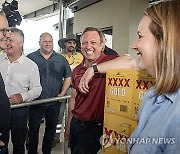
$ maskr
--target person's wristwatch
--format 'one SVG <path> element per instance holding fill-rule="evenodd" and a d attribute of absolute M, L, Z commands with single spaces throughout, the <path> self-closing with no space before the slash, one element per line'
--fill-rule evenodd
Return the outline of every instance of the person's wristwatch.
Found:
<path fill-rule="evenodd" d="M 98 71 L 97 64 L 95 63 L 91 65 L 93 69 L 94 73 L 95 74 L 100 73 Z"/>

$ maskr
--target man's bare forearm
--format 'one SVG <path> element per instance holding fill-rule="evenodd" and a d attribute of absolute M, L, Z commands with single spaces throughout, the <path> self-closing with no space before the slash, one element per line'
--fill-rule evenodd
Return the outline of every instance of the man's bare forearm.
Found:
<path fill-rule="evenodd" d="M 106 73 L 108 69 L 122 69 L 120 68 L 126 69 L 124 68 L 131 69 L 136 69 L 137 67 L 137 65 L 135 59 L 131 58 L 133 57 L 127 56 L 120 56 L 122 57 L 118 57 L 112 60 L 102 63 L 101 63 L 97 65 L 98 71 L 100 73 Z"/>

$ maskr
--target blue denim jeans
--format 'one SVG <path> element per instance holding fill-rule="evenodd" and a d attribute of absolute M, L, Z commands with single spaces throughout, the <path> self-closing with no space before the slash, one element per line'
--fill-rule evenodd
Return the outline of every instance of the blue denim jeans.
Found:
<path fill-rule="evenodd" d="M 45 117 L 45 131 L 43 139 L 42 148 L 42 153 L 45 154 L 50 154 L 52 149 L 52 144 L 54 137 L 57 123 L 58 119 L 58 116 L 60 108 L 60 103 L 53 103 L 55 104 L 47 105 L 40 105 L 32 106 L 30 107 L 29 116 L 29 147 L 28 154 L 37 154 L 38 143 L 39 139 L 39 130 L 41 123 L 42 118 Z"/>
<path fill-rule="evenodd" d="M 25 154 L 25 145 L 24 147 L 25 140 L 25 130 L 26 132 L 27 123 L 29 112 L 29 108 L 27 107 L 21 107 L 23 108 L 12 109 L 11 112 L 10 131 L 11 129 L 11 138 L 13 146 L 13 154 Z"/>
<path fill-rule="evenodd" d="M 103 124 L 101 125 L 91 125 L 81 124 L 77 122 L 73 117 L 71 121 L 70 132 L 70 145 L 71 153 L 74 154 L 97 154 L 97 153 L 101 147 L 100 140 L 100 138 L 103 134 Z"/>

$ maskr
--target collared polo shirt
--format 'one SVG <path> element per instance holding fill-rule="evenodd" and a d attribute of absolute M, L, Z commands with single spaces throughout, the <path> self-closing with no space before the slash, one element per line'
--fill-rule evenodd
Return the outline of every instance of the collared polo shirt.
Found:
<path fill-rule="evenodd" d="M 54 51 L 53 52 L 50 57 L 46 60 L 41 54 L 39 50 L 29 54 L 28 57 L 32 60 L 38 65 L 40 73 L 40 79 L 42 88 L 42 92 L 39 98 L 39 99 L 43 99 L 48 98 L 57 97 L 59 93 L 60 93 L 62 88 L 62 84 L 63 78 L 66 78 L 71 77 L 71 70 L 67 61 L 64 57 Z"/>
<path fill-rule="evenodd" d="M 83 61 L 83 55 L 81 53 L 74 51 L 70 57 L 64 52 L 66 51 L 61 52 L 63 53 L 59 53 L 64 56 L 68 62 L 71 68 L 71 70 L 72 70 Z"/>
<path fill-rule="evenodd" d="M 78 88 L 79 83 L 81 78 L 87 69 L 88 68 L 84 66 L 84 61 L 73 70 L 72 79 L 73 88 L 76 89 L 77 94 L 75 100 L 75 105 L 73 110 L 72 111 L 74 117 L 79 120 L 84 121 L 102 121 L 104 118 L 104 112 L 105 94 L 105 89 L 106 75 L 104 74 L 95 74 L 90 83 L 89 84 L 89 93 L 85 94 L 80 92 Z M 110 55 L 108 56 L 103 53 L 102 52 L 100 56 L 97 60 L 96 63 L 100 63 L 113 59 L 117 57 L 117 55 Z"/>

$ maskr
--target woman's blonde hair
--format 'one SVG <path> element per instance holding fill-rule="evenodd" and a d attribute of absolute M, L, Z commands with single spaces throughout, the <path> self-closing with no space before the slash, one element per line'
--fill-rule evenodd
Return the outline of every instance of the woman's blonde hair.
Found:
<path fill-rule="evenodd" d="M 155 5 L 148 7 L 144 12 L 144 14 L 148 16 L 152 21 L 149 27 L 151 32 L 155 37 L 158 44 L 158 48 L 157 53 L 155 59 L 155 66 L 154 64 L 155 72 L 156 83 L 155 88 L 157 93 L 159 94 L 172 93 L 176 91 L 180 88 L 180 12 L 179 14 L 180 8 L 180 4 L 179 0 L 175 0 L 171 1 L 161 2 Z"/>

